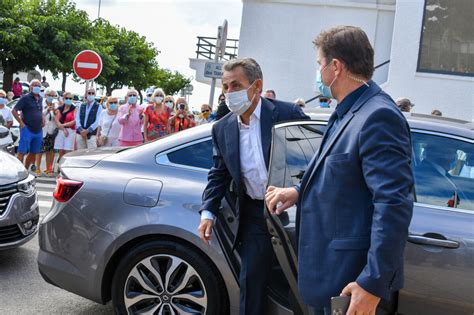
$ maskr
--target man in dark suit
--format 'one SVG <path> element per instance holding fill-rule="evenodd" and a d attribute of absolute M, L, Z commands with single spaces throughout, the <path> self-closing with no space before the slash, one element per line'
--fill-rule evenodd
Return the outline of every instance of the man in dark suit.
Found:
<path fill-rule="evenodd" d="M 327 313 L 332 296 L 351 295 L 351 303 L 347 314 L 374 314 L 380 299 L 389 300 L 393 294 L 403 287 L 403 254 L 413 207 L 412 189 L 413 183 L 411 164 L 411 143 L 409 126 L 391 98 L 371 79 L 373 72 L 373 50 L 365 33 L 360 28 L 344 26 L 333 28 L 321 33 L 314 42 L 319 51 L 318 60 L 321 69 L 318 77 L 320 91 L 325 97 L 337 99 L 338 104 L 328 123 L 328 127 L 319 151 L 310 162 L 300 185 L 293 188 L 268 188 L 266 198 L 268 208 L 280 213 L 296 202 L 300 213 L 300 230 L 298 250 L 299 268 L 299 289 L 305 303 L 315 307 L 317 315 Z"/>
<path fill-rule="evenodd" d="M 239 280 L 240 288 L 240 314 L 260 315 L 264 312 L 263 308 L 266 297 L 266 286 L 272 258 L 272 248 L 269 234 L 263 216 L 265 190 L 268 178 L 267 173 L 269 160 L 272 128 L 274 124 L 283 121 L 308 118 L 297 105 L 274 100 L 270 101 L 261 97 L 263 82 L 261 68 L 255 60 L 248 58 L 231 60 L 224 65 L 224 73 L 222 79 L 223 88 L 226 93 L 226 102 L 231 112 L 214 124 L 212 131 L 213 145 L 213 166 L 208 175 L 208 183 L 203 195 L 203 203 L 201 209 L 201 223 L 198 229 L 201 237 L 206 242 L 210 241 L 216 213 L 218 213 L 221 201 L 232 182 L 233 190 L 237 198 L 236 208 L 239 227 L 235 244 L 241 258 L 241 268 Z"/>

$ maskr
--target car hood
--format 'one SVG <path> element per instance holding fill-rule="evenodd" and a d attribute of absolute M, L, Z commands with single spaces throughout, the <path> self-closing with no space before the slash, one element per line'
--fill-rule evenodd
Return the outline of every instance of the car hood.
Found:
<path fill-rule="evenodd" d="M 104 147 L 90 150 L 88 149 L 84 150 L 80 150 L 74 151 L 65 155 L 62 159 L 60 163 L 60 168 L 90 168 L 94 166 L 99 162 L 104 159 L 124 149 L 123 147 Z"/>
<path fill-rule="evenodd" d="M 0 186 L 18 182 L 28 177 L 28 173 L 24 166 L 18 159 L 11 155 L 5 152 L 0 151 Z"/>

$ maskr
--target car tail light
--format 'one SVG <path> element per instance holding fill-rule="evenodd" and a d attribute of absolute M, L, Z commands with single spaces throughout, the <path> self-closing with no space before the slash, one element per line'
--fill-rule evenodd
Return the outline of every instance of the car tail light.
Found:
<path fill-rule="evenodd" d="M 53 196 L 58 202 L 66 202 L 70 200 L 79 190 L 82 186 L 83 182 L 58 177 L 56 181 L 56 187 Z"/>

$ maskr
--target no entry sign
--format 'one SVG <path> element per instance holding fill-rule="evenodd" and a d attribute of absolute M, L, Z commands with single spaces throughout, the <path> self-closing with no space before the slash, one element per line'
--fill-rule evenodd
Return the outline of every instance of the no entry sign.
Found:
<path fill-rule="evenodd" d="M 74 71 L 78 77 L 84 80 L 92 80 L 96 78 L 100 75 L 102 68 L 102 61 L 100 56 L 96 52 L 89 50 L 84 50 L 79 53 L 75 58 L 73 64 Z"/>

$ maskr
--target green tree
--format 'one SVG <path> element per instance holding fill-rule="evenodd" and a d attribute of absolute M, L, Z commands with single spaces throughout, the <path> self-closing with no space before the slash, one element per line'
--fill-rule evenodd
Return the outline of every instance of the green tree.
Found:
<path fill-rule="evenodd" d="M 182 89 L 192 81 L 185 77 L 177 71 L 173 72 L 167 69 L 159 69 L 157 79 L 155 82 L 155 85 L 160 87 L 164 90 L 166 94 L 170 95 L 174 95 Z"/>
<path fill-rule="evenodd" d="M 39 64 L 40 68 L 50 70 L 56 78 L 60 72 L 62 75 L 62 90 L 66 90 L 66 78 L 73 70 L 73 61 L 78 52 L 83 50 L 92 48 L 93 37 L 92 36 L 92 24 L 89 20 L 87 13 L 77 9 L 75 3 L 68 0 L 48 0 L 42 2 L 39 8 L 38 16 L 36 25 L 39 38 L 42 47 L 42 58 Z"/>
<path fill-rule="evenodd" d="M 6 91 L 11 90 L 13 74 L 19 71 L 32 69 L 38 64 L 41 58 L 41 44 L 37 33 L 35 33 L 36 25 L 36 19 L 40 3 L 40 0 L 32 1 L 1 0 L 0 9 L 0 64 L 4 71 L 3 80 L 3 87 Z"/>

